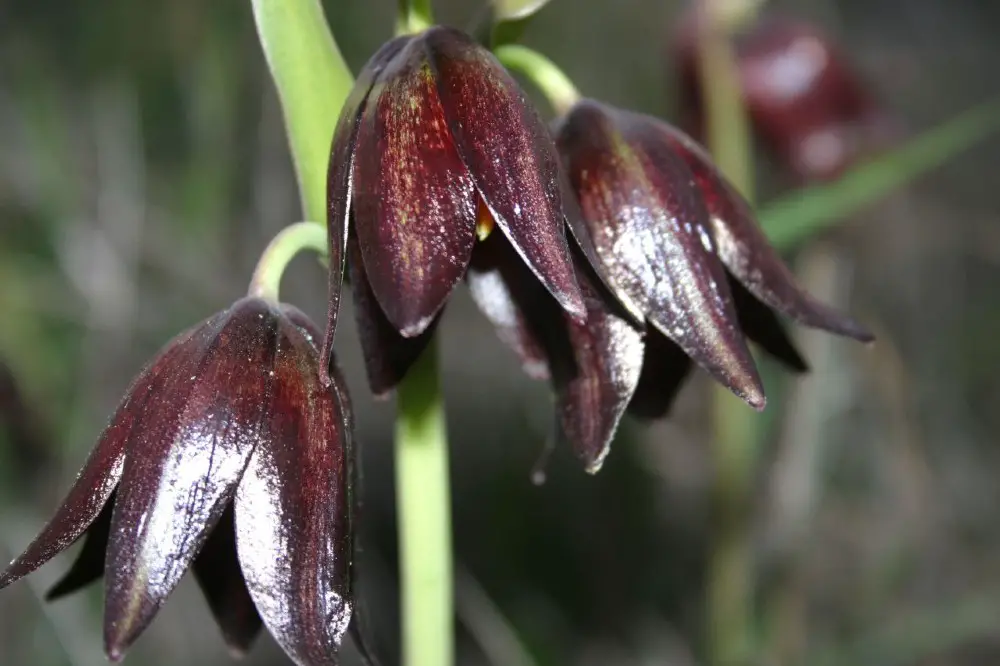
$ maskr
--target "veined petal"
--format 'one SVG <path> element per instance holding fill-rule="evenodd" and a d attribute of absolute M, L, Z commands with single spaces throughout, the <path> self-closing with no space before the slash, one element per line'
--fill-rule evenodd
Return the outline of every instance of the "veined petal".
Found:
<path fill-rule="evenodd" d="M 684 382 L 690 373 L 692 362 L 682 349 L 656 329 L 650 327 L 646 333 L 643 364 L 638 384 L 628 408 L 629 414 L 642 419 L 658 419 L 666 416 Z"/>
<path fill-rule="evenodd" d="M 424 32 L 422 39 L 429 53 L 443 110 L 458 152 L 468 169 L 479 193 L 498 225 L 533 272 L 568 313 L 582 321 L 585 317 L 585 309 L 575 277 L 565 233 L 564 213 L 559 184 L 559 160 L 547 128 L 518 85 L 491 53 L 462 32 L 450 28 L 436 27 Z"/>
<path fill-rule="evenodd" d="M 348 472 L 349 439 L 335 377 L 333 386 L 324 386 L 314 377 L 318 358 L 314 345 L 296 328 L 279 351 L 275 364 L 276 382 L 274 417 L 269 424 L 267 443 L 257 447 L 236 492 L 235 509 L 237 550 L 249 591 L 267 627 L 286 653 L 300 666 L 336 665 L 338 648 L 350 622 L 353 606 L 350 584 L 350 492 Z"/>
<path fill-rule="evenodd" d="M 270 416 L 275 348 L 283 342 L 278 336 L 279 313 L 262 299 L 246 298 L 208 322 L 195 333 L 191 367 L 174 367 L 144 414 L 142 425 L 128 442 L 123 475 L 117 494 L 106 561 L 105 647 L 109 657 L 115 661 L 148 624 L 181 577 L 222 514 Z"/>
<path fill-rule="evenodd" d="M 353 184 L 352 178 L 358 125 L 372 86 L 386 64 L 410 41 L 411 37 L 403 36 L 392 40 L 379 49 L 361 71 L 340 113 L 332 142 L 327 184 L 329 265 L 328 310 L 326 331 L 323 342 L 322 357 L 329 359 L 332 352 L 343 284 Z M 329 382 L 328 369 L 321 366 L 321 372 L 324 382 Z"/>
<path fill-rule="evenodd" d="M 366 371 L 371 391 L 376 398 L 386 398 L 403 378 L 428 344 L 436 327 L 436 320 L 419 336 L 412 338 L 404 338 L 389 321 L 377 301 L 365 274 L 361 255 L 356 238 L 352 234 L 348 243 L 349 265 L 357 322 Z"/>
<path fill-rule="evenodd" d="M 234 520 L 232 506 L 228 505 L 193 562 L 192 570 L 212 613 L 220 627 L 224 639 L 234 657 L 245 655 L 262 626 L 262 622 L 247 588 L 237 555 Z"/>
<path fill-rule="evenodd" d="M 765 401 L 758 373 L 738 325 L 724 269 L 716 256 L 713 235 L 700 194 L 691 186 L 694 177 L 684 162 L 660 136 L 649 118 L 586 101 L 576 104 L 561 127 L 558 143 L 598 254 L 616 285 L 643 310 L 648 320 L 716 378 L 755 408 L 762 408 Z"/>
<path fill-rule="evenodd" d="M 769 242 L 755 220 L 749 204 L 721 177 L 710 158 L 698 144 L 675 128 L 663 123 L 657 123 L 662 135 L 685 161 L 694 174 L 709 211 L 717 245 L 718 255 L 734 277 L 762 302 L 801 324 L 868 342 L 874 339 L 871 333 L 853 319 L 817 301 L 798 287 L 793 276 Z"/>
<path fill-rule="evenodd" d="M 23 553 L 0 574 L 0 589 L 33 571 L 75 542 L 95 520 L 105 506 L 121 478 L 126 447 L 136 425 L 144 419 L 149 399 L 167 381 L 169 373 L 165 372 L 176 363 L 183 363 L 187 349 L 198 341 L 191 340 L 197 329 L 192 329 L 178 336 L 161 351 L 157 358 L 150 362 L 133 382 L 87 460 L 72 487 L 55 515 Z"/>
<path fill-rule="evenodd" d="M 475 238 L 477 194 L 470 175 L 456 150 L 438 95 L 433 72 L 421 39 L 410 41 L 384 69 L 373 87 L 358 130 L 354 169 L 354 211 L 355 229 L 369 283 L 388 320 L 405 337 L 416 337 L 429 326 L 467 269 Z"/>

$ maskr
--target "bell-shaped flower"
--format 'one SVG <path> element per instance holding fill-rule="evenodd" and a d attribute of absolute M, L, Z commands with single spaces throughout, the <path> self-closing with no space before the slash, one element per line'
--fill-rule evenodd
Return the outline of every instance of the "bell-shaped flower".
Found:
<path fill-rule="evenodd" d="M 172 340 L 134 380 L 60 508 L 27 549 L 0 574 L 0 588 L 28 574 L 86 535 L 75 564 L 50 592 L 50 598 L 64 595 L 105 576 L 104 638 L 107 655 L 116 661 L 151 621 L 186 570 L 192 569 L 229 646 L 243 653 L 264 624 L 297 665 L 334 665 L 355 604 L 352 591 L 352 420 L 348 396 L 335 369 L 329 387 L 319 380 L 318 330 L 303 314 L 291 307 L 248 296 Z"/>

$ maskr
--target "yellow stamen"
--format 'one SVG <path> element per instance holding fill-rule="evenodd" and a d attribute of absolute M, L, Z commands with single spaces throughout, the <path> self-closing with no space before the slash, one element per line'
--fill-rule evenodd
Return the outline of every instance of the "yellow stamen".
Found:
<path fill-rule="evenodd" d="M 477 238 L 480 242 L 484 241 L 489 237 L 495 226 L 495 220 L 490 210 L 481 197 L 478 199 L 476 228 L 475 230 Z"/>

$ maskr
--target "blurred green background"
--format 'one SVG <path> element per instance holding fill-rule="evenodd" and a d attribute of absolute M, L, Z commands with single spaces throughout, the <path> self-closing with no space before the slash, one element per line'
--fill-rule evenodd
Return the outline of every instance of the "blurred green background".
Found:
<path fill-rule="evenodd" d="M 57 504 L 135 371 L 171 336 L 242 294 L 258 253 L 275 232 L 301 215 L 278 105 L 254 32 L 249 1 L 8 0 L 0 5 L 0 314 L 0 402 L 0 560 L 8 560 L 25 546 Z M 791 380 L 768 368 L 769 411 L 759 418 L 762 452 L 747 523 L 755 585 L 754 627 L 761 664 L 929 665 L 1000 663 L 1000 343 L 1000 143 L 993 139 L 857 215 L 789 257 L 805 285 L 823 299 L 858 314 L 880 337 L 874 349 L 796 330 L 814 373 Z M 628 423 L 601 474 L 587 477 L 564 449 L 555 451 L 541 487 L 530 480 L 552 419 L 547 388 L 521 375 L 513 358 L 461 289 L 442 325 L 453 468 L 461 665 L 677 665 L 704 664 L 706 563 L 711 540 L 708 380 L 701 374 L 688 384 L 670 420 L 647 426 Z M 776 0 L 768 6 L 813 20 L 840 40 L 884 103 L 914 134 L 1000 92 L 1000 4 L 992 0 Z M 666 117 L 676 117 L 673 68 L 668 55 L 678 0 L 555 0 L 530 25 L 523 40 L 563 66 L 585 94 Z M 391 460 L 392 407 L 368 396 L 354 327 L 341 326 L 337 348 L 354 395 L 366 474 L 361 585 L 385 665 L 398 664 L 394 517 Z M 101 665 L 100 587 L 50 605 L 40 597 L 70 559 L 66 556 L 0 594 L 0 665 Z M 135 665 L 231 663 L 198 589 L 186 579 L 126 659 Z M 395 6 L 391 0 L 325 2 L 338 43 L 355 72 L 392 30 Z M 326 279 L 316 263 L 300 259 L 286 280 L 284 297 L 322 321 Z M 437 1 L 439 21 L 469 27 L 483 14 L 483 2 Z M 269 637 L 262 635 L 246 664 L 287 664 Z M 787 181 L 762 160 L 761 201 L 783 192 Z"/>

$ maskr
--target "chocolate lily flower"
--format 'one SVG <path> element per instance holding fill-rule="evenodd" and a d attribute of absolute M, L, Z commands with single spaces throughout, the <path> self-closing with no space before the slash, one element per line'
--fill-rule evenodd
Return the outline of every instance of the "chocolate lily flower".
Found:
<path fill-rule="evenodd" d="M 338 648 L 352 616 L 351 411 L 338 375 L 329 387 L 320 384 L 316 327 L 295 308 L 248 296 L 174 339 L 135 379 L 57 513 L 20 557 L 0 574 L 0 588 L 28 574 L 86 534 L 84 546 L 70 572 L 50 591 L 50 598 L 69 593 L 105 575 L 105 651 L 116 661 L 150 622 L 186 570 L 192 568 L 229 645 L 238 653 L 246 650 L 263 623 L 297 665 L 336 665 Z"/>
<path fill-rule="evenodd" d="M 331 348 L 337 320 L 345 263 L 349 263 L 370 382 L 376 395 L 391 391 L 419 353 L 451 291 L 464 276 L 481 239 L 489 236 L 495 224 L 528 268 L 568 314 L 582 320 L 586 313 L 569 254 L 559 176 L 559 160 L 549 131 L 514 80 L 487 50 L 456 29 L 435 27 L 415 36 L 400 37 L 386 44 L 364 67 L 340 116 L 334 136 L 328 181 L 330 276 L 329 312 L 325 350 Z"/>
<path fill-rule="evenodd" d="M 752 406 L 761 410 L 766 402 L 758 374 L 745 342 L 746 336 L 796 370 L 807 367 L 778 320 L 775 311 L 802 324 L 865 341 L 872 338 L 859 324 L 812 299 L 795 285 L 793 277 L 767 241 L 745 200 L 725 181 L 703 149 L 682 132 L 661 121 L 585 99 L 574 106 L 556 128 L 557 145 L 579 205 L 590 248 L 606 278 L 580 276 L 589 314 L 586 325 L 554 320 L 546 325 L 540 311 L 553 308 L 507 269 L 485 266 L 475 278 L 481 285 L 473 291 L 482 308 L 534 376 L 551 375 L 555 384 L 561 429 L 589 470 L 599 469 L 625 407 L 638 416 L 663 416 L 694 361 Z M 643 315 L 639 333 L 635 332 L 629 312 Z M 576 264 L 587 274 L 588 262 L 580 256 Z"/>

